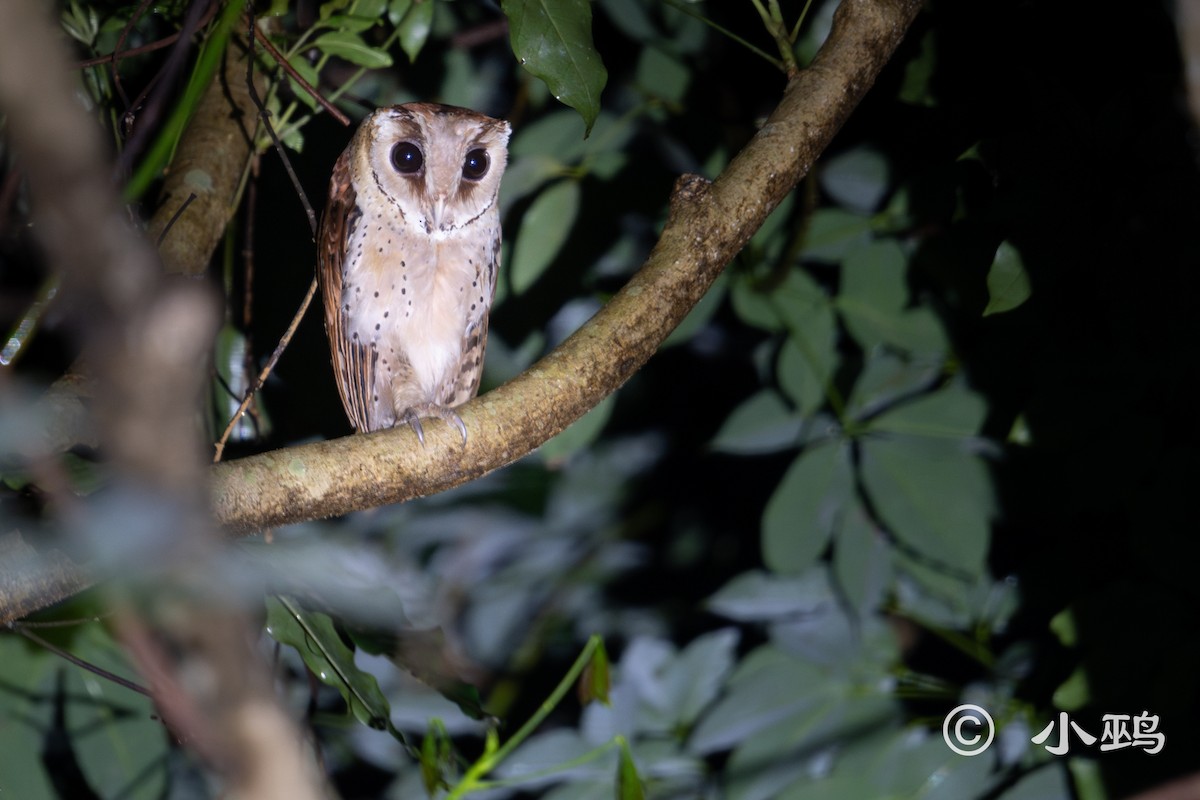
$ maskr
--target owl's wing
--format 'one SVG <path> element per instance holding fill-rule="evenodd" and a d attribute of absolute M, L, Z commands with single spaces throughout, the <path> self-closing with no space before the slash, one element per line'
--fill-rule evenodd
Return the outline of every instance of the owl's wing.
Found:
<path fill-rule="evenodd" d="M 471 399 L 477 393 L 482 375 L 482 367 L 487 343 L 490 308 L 493 302 L 497 283 L 496 278 L 499 269 L 500 243 L 498 235 L 494 244 L 491 262 L 487 264 L 480 264 L 475 277 L 483 290 L 484 301 L 468 318 L 463 337 L 459 371 L 450 390 L 444 394 L 448 406 L 455 407 Z"/>
<path fill-rule="evenodd" d="M 327 201 L 321 219 L 318 237 L 318 277 L 323 297 L 325 326 L 330 345 L 335 377 L 344 408 L 353 426 L 361 433 L 370 430 L 368 419 L 377 352 L 368 346 L 350 341 L 343 327 L 344 315 L 342 292 L 344 262 L 352 233 L 361 215 L 350 179 L 348 150 L 342 154 L 334 166 Z"/>

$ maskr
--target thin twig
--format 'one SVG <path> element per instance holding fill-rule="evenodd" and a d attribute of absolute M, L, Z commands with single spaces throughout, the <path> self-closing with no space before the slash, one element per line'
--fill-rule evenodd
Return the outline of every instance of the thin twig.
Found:
<path fill-rule="evenodd" d="M 252 386 L 248 389 L 244 398 L 238 409 L 232 417 L 219 441 L 215 444 L 214 463 L 219 462 L 223 454 L 223 449 L 237 422 L 250 404 L 255 394 L 259 391 L 287 347 L 299 324 L 311 303 L 317 288 L 317 281 L 314 277 L 300 306 L 267 363 L 261 371 Z"/>
<path fill-rule="evenodd" d="M 117 175 L 125 175 L 138 155 L 159 117 L 167 95 L 183 66 L 191 37 L 201 26 L 205 15 L 198 11 L 203 8 L 199 3 L 189 8 L 180 32 L 181 36 L 180 43 L 168 57 L 160 73 L 166 78 L 154 91 L 146 104 L 146 112 L 118 158 Z"/>
<path fill-rule="evenodd" d="M 345 126 L 350 126 L 351 120 L 321 95 L 319 91 L 304 79 L 270 41 L 262 31 L 255 25 L 251 24 L 254 37 L 293 80 L 332 116 Z"/>
<path fill-rule="evenodd" d="M 123 49 L 129 33 L 142 16 L 152 0 L 143 0 L 122 30 L 112 53 L 112 57 L 108 62 L 114 85 L 123 104 L 127 114 L 133 111 L 120 80 L 118 61 L 119 55 Z"/>
<path fill-rule="evenodd" d="M 155 41 L 144 45 L 119 52 L 115 51 L 106 55 L 95 57 L 74 63 L 74 69 L 84 69 L 99 66 L 165 48 L 175 43 L 183 33 L 177 32 Z"/>
<path fill-rule="evenodd" d="M 253 51 L 247 61 L 247 82 L 250 98 L 258 110 L 261 119 L 268 133 L 305 210 L 314 242 L 317 234 L 317 219 L 314 211 L 303 189 L 280 140 L 275 131 L 270 121 L 270 115 L 258 94 L 253 81 Z M 251 13 L 247 15 L 249 19 L 249 43 L 252 49 L 254 36 L 255 24 L 254 15 Z"/>
<path fill-rule="evenodd" d="M 197 195 L 193 191 L 175 213 L 168 222 L 156 240 L 156 246 L 160 248 L 168 233 L 192 202 L 197 199 Z"/>
<path fill-rule="evenodd" d="M 126 688 L 152 698 L 151 692 L 142 686 L 90 663 L 60 648 L 28 630 L 23 623 L 15 623 L 9 627 L 44 648 L 75 665 Z"/>

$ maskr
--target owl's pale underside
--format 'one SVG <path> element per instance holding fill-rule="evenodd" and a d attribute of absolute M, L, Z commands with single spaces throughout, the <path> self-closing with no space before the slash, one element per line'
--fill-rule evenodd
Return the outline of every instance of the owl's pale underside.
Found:
<path fill-rule="evenodd" d="M 358 431 L 363 432 L 409 423 L 423 444 L 422 418 L 438 417 L 457 427 L 466 441 L 467 431 L 455 408 L 474 396 L 479 386 L 500 257 L 501 230 L 497 200 L 500 181 L 506 165 L 510 124 L 463 108 L 426 103 L 414 103 L 378 109 L 365 119 L 334 167 L 319 233 L 318 270 L 336 381 L 347 416 Z"/>

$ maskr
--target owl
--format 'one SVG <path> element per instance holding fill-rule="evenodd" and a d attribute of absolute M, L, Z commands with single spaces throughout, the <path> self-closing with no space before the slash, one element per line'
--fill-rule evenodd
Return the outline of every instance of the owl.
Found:
<path fill-rule="evenodd" d="M 318 272 L 335 375 L 344 408 L 353 426 L 361 433 L 408 423 L 424 445 L 422 419 L 437 417 L 457 427 L 466 443 L 467 431 L 455 409 L 478 392 L 500 259 L 501 229 L 497 199 L 506 163 L 510 124 L 463 108 L 427 103 L 412 103 L 378 109 L 364 120 L 335 165 L 318 235 Z"/>

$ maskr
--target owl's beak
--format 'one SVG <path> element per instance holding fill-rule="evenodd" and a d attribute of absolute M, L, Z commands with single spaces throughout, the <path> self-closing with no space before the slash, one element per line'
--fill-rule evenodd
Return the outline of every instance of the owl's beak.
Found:
<path fill-rule="evenodd" d="M 446 195 L 439 195 L 434 198 L 432 206 L 433 230 L 442 230 L 442 222 L 447 201 Z"/>

